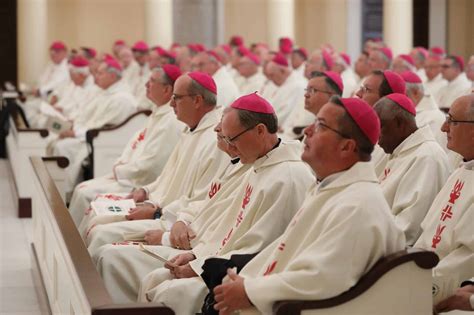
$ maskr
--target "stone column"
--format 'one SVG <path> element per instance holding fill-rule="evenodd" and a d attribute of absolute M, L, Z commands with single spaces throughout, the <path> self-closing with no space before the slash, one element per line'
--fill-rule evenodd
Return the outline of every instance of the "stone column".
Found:
<path fill-rule="evenodd" d="M 294 0 L 268 0 L 267 4 L 268 20 L 268 28 L 267 30 L 268 38 L 267 38 L 269 46 L 275 49 L 279 48 L 278 47 L 278 41 L 280 37 L 289 37 L 293 39 L 295 38 L 294 29 Z"/>
<path fill-rule="evenodd" d="M 409 53 L 413 45 L 413 5 L 412 0 L 383 0 L 383 28 L 384 40 L 387 44 L 392 49 L 395 56 L 401 53 Z"/>
<path fill-rule="evenodd" d="M 167 48 L 173 43 L 173 7 L 172 0 L 145 0 L 145 29 L 146 41 L 151 45 L 159 45 Z"/>
<path fill-rule="evenodd" d="M 48 31 L 47 26 L 47 0 L 18 0 L 17 4 L 18 6 L 17 12 L 18 30 L 18 82 L 26 83 L 31 86 L 35 85 L 37 80 L 48 60 L 48 50 L 47 35 Z"/>

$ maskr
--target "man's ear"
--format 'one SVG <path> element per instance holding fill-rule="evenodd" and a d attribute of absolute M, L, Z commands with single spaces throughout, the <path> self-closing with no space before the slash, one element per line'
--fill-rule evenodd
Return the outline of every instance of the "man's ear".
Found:
<path fill-rule="evenodd" d="M 358 150 L 357 144 L 355 140 L 353 139 L 343 139 L 343 141 L 341 143 L 341 152 L 344 157 L 347 155 L 351 155 Z"/>

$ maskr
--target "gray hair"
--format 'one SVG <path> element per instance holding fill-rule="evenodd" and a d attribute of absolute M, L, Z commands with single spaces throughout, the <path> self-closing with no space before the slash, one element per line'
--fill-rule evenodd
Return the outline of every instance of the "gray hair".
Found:
<path fill-rule="evenodd" d="M 424 87 L 422 83 L 411 83 L 405 82 L 406 88 L 407 93 L 414 91 L 412 90 L 417 90 L 421 92 L 422 93 L 424 93 Z"/>
<path fill-rule="evenodd" d="M 206 89 L 193 79 L 191 79 L 191 83 L 188 88 L 188 93 L 194 95 L 200 95 L 204 98 L 204 103 L 210 106 L 215 106 L 217 102 L 217 95 Z"/>
<path fill-rule="evenodd" d="M 398 119 L 402 121 L 411 123 L 415 123 L 415 116 L 414 116 L 406 110 L 404 109 L 393 101 L 385 97 L 375 103 L 374 108 L 379 116 L 381 120 L 389 120 Z"/>
<path fill-rule="evenodd" d="M 167 85 L 174 86 L 174 83 L 161 66 L 157 66 L 152 69 L 151 70 L 152 74 L 156 72 L 160 74 L 160 80 L 162 84 Z"/>
<path fill-rule="evenodd" d="M 110 73 L 112 73 L 116 75 L 118 79 L 122 78 L 122 71 L 119 70 L 113 67 L 107 65 L 106 67 L 106 71 Z"/>

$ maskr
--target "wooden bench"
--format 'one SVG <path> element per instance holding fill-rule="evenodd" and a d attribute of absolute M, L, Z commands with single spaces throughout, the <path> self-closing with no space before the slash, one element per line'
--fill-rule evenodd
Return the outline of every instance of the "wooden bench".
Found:
<path fill-rule="evenodd" d="M 295 315 L 299 314 L 312 315 L 381 315 L 432 315 L 432 274 L 431 269 L 438 263 L 439 259 L 435 253 L 417 249 L 407 249 L 388 256 L 380 260 L 354 287 L 338 296 L 328 299 L 313 301 L 280 301 L 275 303 L 273 307 L 273 315 Z"/>
<path fill-rule="evenodd" d="M 35 194 L 33 199 L 35 211 L 33 215 L 33 241 L 32 248 L 36 263 L 48 300 L 52 314 L 79 314 L 112 315 L 132 314 L 137 315 L 162 315 L 175 314 L 171 309 L 150 303 L 114 304 L 103 283 L 77 230 L 49 171 L 56 160 L 43 159 L 39 157 L 31 157 L 31 163 L 34 174 L 31 179 L 35 190 Z"/>
<path fill-rule="evenodd" d="M 48 140 L 47 140 L 49 133 L 47 129 L 33 129 L 29 128 L 22 109 L 12 101 L 7 106 L 9 125 L 9 132 L 6 138 L 6 142 L 7 154 L 10 164 L 15 184 L 18 201 L 18 215 L 20 218 L 25 217 L 31 217 L 32 207 L 32 203 L 31 199 L 33 188 L 31 180 L 31 165 L 29 161 L 29 157 L 34 155 L 39 156 L 45 156 Z"/>
<path fill-rule="evenodd" d="M 86 134 L 86 140 L 91 149 L 90 160 L 90 166 L 92 174 L 91 178 L 96 178 L 111 172 L 111 167 L 121 155 L 127 143 L 134 133 L 145 126 L 149 115 L 151 114 L 151 110 L 143 110 L 137 112 L 130 116 L 123 122 L 121 124 L 97 129 L 88 130 Z"/>

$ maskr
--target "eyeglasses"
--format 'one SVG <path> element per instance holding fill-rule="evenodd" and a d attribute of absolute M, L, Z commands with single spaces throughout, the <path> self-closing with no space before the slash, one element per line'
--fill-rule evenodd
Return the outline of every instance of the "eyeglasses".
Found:
<path fill-rule="evenodd" d="M 231 146 L 235 146 L 234 142 L 235 142 L 236 139 L 248 131 L 249 131 L 256 127 L 258 124 L 244 130 L 235 136 L 231 138 L 224 136 L 222 138 L 227 145 Z"/>
<path fill-rule="evenodd" d="M 196 96 L 196 94 L 184 94 L 186 95 L 173 94 L 172 97 L 173 101 L 177 101 L 185 97 L 189 97 Z"/>
<path fill-rule="evenodd" d="M 455 126 L 459 123 L 474 123 L 474 121 L 458 120 L 453 120 L 452 116 L 449 114 L 446 115 L 445 123 L 449 124 L 447 125 L 451 125 Z"/>
<path fill-rule="evenodd" d="M 306 95 L 306 93 L 312 96 L 313 95 L 317 93 L 318 92 L 324 93 L 332 95 L 333 93 L 329 91 L 326 91 L 318 89 L 312 87 L 308 87 L 304 89 L 305 93 Z"/>
<path fill-rule="evenodd" d="M 331 127 L 324 123 L 319 119 L 316 119 L 314 123 L 314 131 L 317 132 L 324 130 L 324 128 L 325 128 L 332 131 L 336 133 L 343 138 L 347 139 L 351 139 L 351 137 L 334 128 Z"/>

